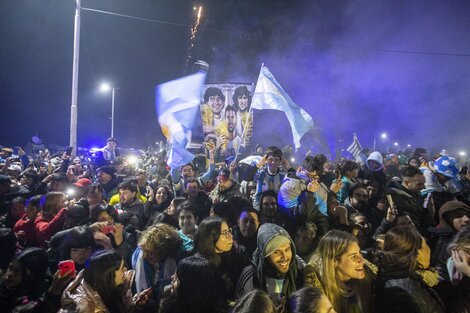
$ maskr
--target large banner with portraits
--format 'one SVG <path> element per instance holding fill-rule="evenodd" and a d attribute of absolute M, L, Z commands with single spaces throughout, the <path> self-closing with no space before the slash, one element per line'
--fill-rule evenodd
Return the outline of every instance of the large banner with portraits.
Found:
<path fill-rule="evenodd" d="M 201 111 L 204 139 L 207 142 L 212 142 L 217 148 L 219 155 L 227 157 L 236 154 L 240 146 L 245 147 L 249 146 L 251 140 L 253 128 L 253 115 L 250 109 L 253 86 L 250 84 L 207 84 L 204 89 L 203 97 L 201 107 Z"/>

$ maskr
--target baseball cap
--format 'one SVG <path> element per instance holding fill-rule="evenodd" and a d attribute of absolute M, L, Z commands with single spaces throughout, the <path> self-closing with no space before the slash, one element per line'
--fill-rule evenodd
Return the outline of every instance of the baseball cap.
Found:
<path fill-rule="evenodd" d="M 80 178 L 78 181 L 73 184 L 74 186 L 82 188 L 85 188 L 91 185 L 92 183 L 92 181 L 90 179 L 86 178 Z"/>

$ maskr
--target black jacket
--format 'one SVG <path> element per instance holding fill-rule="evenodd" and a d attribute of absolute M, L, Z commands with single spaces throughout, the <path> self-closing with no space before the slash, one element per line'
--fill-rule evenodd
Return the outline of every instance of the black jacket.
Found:
<path fill-rule="evenodd" d="M 377 312 L 390 313 L 445 313 L 444 306 L 440 298 L 435 291 L 428 286 L 417 276 L 406 270 L 381 270 L 379 277 L 377 292 Z"/>

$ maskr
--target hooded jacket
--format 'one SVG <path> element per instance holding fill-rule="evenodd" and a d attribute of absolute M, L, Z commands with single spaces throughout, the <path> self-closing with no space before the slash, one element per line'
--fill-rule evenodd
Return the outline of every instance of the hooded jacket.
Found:
<path fill-rule="evenodd" d="M 470 217 L 470 206 L 462 202 L 454 200 L 446 202 L 439 210 L 439 223 L 437 227 L 431 227 L 428 229 L 432 237 L 437 238 L 437 242 L 434 247 L 431 259 L 431 265 L 436 266 L 439 272 L 443 277 L 447 277 L 446 268 L 446 262 L 450 255 L 447 251 L 447 248 L 449 244 L 453 239 L 457 231 L 448 223 L 444 217 L 453 211 L 460 209 L 467 211 Z"/>
<path fill-rule="evenodd" d="M 293 293 L 303 284 L 302 280 L 304 275 L 298 272 L 303 270 L 305 263 L 296 254 L 295 244 L 285 229 L 275 224 L 267 223 L 260 226 L 257 237 L 257 248 L 253 254 L 252 264 L 244 268 L 240 276 L 237 287 L 237 298 L 245 294 L 254 289 L 261 289 L 267 292 L 277 307 L 283 308 L 287 299 Z M 267 245 L 273 238 L 280 235 L 288 238 L 291 244 L 292 253 L 292 257 L 288 272 L 284 275 L 276 272 L 272 265 L 268 263 L 265 257 Z M 275 280 L 284 279 L 283 286 L 280 294 L 275 291 L 276 284 Z"/>
<path fill-rule="evenodd" d="M 374 150 L 369 156 L 365 164 L 361 168 L 358 177 L 364 180 L 377 183 L 379 187 L 378 193 L 381 194 L 385 185 L 386 185 L 387 179 L 386 175 L 384 171 L 383 158 L 380 152 Z M 375 161 L 381 165 L 377 169 L 373 170 L 369 167 L 369 161 Z"/>
<path fill-rule="evenodd" d="M 371 171 L 376 172 L 381 171 L 383 168 L 383 158 L 382 154 L 378 151 L 375 151 L 371 153 L 367 159 L 366 163 L 368 167 Z M 380 164 L 379 168 L 372 170 L 369 165 L 369 161 L 374 161 Z"/>

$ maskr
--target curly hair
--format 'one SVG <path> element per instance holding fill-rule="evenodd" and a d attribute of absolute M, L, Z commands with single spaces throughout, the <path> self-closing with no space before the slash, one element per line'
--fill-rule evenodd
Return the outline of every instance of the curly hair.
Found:
<path fill-rule="evenodd" d="M 144 248 L 153 251 L 158 249 L 159 253 L 164 259 L 169 256 L 176 257 L 177 253 L 182 245 L 182 240 L 178 234 L 176 229 L 166 224 L 162 223 L 158 223 L 150 227 L 145 231 L 142 234 L 139 241 L 139 245 Z"/>

